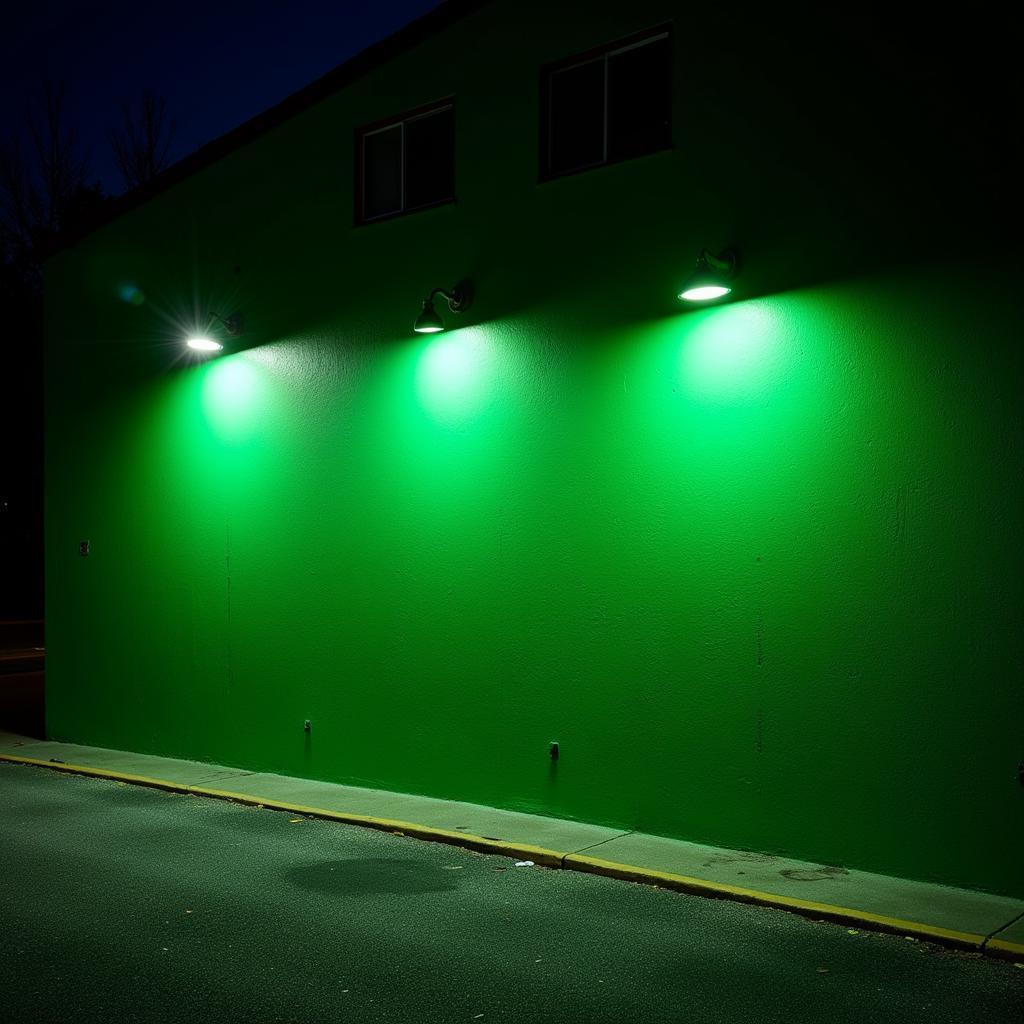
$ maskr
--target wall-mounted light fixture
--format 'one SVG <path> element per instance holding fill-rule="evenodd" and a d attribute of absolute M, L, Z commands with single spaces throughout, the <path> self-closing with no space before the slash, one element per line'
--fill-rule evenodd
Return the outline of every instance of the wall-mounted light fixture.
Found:
<path fill-rule="evenodd" d="M 216 320 L 220 322 L 229 337 L 234 338 L 240 337 L 243 331 L 244 321 L 241 313 L 235 313 L 225 318 L 214 312 L 209 312 L 209 320 L 205 331 L 192 334 L 186 340 L 186 345 L 190 350 L 203 354 L 211 354 L 224 350 L 224 344 L 211 336 L 210 329 Z"/>
<path fill-rule="evenodd" d="M 678 298 L 688 302 L 703 302 L 719 298 L 730 293 L 732 289 L 731 280 L 737 275 L 739 262 L 737 250 L 728 247 L 716 256 L 706 249 L 701 250 L 694 270 L 679 289 Z"/>
<path fill-rule="evenodd" d="M 439 295 L 446 300 L 450 311 L 454 313 L 464 312 L 472 302 L 473 294 L 472 284 L 468 281 L 461 281 L 449 292 L 439 288 L 433 289 L 422 304 L 422 310 L 414 322 L 413 329 L 419 333 L 435 333 L 445 330 L 444 322 L 436 310 L 434 303 L 435 297 Z"/>

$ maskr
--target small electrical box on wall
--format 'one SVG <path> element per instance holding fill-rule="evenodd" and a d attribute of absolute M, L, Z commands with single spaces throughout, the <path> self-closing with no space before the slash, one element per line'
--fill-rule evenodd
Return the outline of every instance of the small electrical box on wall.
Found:
<path fill-rule="evenodd" d="M 559 743 L 555 741 L 550 741 L 550 757 L 552 761 L 557 761 L 559 758 Z"/>
<path fill-rule="evenodd" d="M 81 540 L 79 544 L 79 550 L 80 556 L 84 557 L 90 555 L 90 540 Z"/>

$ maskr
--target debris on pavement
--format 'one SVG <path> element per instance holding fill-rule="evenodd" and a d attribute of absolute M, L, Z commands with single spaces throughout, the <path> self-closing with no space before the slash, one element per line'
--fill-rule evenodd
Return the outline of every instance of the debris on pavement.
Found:
<path fill-rule="evenodd" d="M 522 861 L 517 861 L 515 865 L 517 867 L 523 867 L 534 866 L 534 862 L 530 860 L 526 860 Z"/>

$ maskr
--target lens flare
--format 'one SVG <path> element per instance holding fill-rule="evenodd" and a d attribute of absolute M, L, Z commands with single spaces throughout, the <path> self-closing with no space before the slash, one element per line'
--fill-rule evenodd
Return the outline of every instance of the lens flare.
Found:
<path fill-rule="evenodd" d="M 118 292 L 120 299 L 125 303 L 136 306 L 140 306 L 146 302 L 144 293 L 138 287 L 131 283 L 125 283 L 119 287 Z"/>

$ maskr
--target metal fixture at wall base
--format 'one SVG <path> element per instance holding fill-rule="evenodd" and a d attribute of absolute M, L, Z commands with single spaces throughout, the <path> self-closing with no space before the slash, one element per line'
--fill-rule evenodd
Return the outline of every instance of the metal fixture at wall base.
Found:
<path fill-rule="evenodd" d="M 223 317 L 215 312 L 209 312 L 208 321 L 205 332 L 195 333 L 187 338 L 186 342 L 188 349 L 201 354 L 213 354 L 224 350 L 224 344 L 210 335 L 210 329 L 216 320 L 220 322 L 228 336 L 235 339 L 243 335 L 244 321 L 242 314 L 237 312 L 227 317 Z"/>
<path fill-rule="evenodd" d="M 445 330 L 445 325 L 434 304 L 435 297 L 439 295 L 446 300 L 450 311 L 454 313 L 464 312 L 471 304 L 473 296 L 473 289 L 470 281 L 464 280 L 456 284 L 450 292 L 440 288 L 434 288 L 423 302 L 421 311 L 414 322 L 413 329 L 419 333 L 435 333 Z"/>
<path fill-rule="evenodd" d="M 721 251 L 717 256 L 704 248 L 698 256 L 695 269 L 679 289 L 678 298 L 688 302 L 701 302 L 717 299 L 732 292 L 731 280 L 738 274 L 739 262 L 738 251 L 734 248 L 728 248 Z"/>

